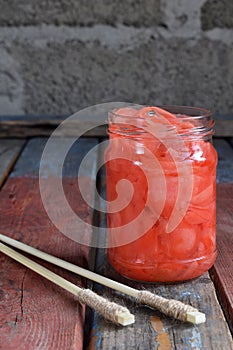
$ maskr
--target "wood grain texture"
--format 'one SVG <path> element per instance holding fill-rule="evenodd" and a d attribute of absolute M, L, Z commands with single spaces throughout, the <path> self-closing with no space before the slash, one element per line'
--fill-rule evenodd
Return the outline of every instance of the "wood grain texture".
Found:
<path fill-rule="evenodd" d="M 98 264 L 96 268 L 99 273 L 138 289 L 147 289 L 159 295 L 169 298 L 174 298 L 186 303 L 190 304 L 206 314 L 207 320 L 205 324 L 195 326 L 169 318 L 155 310 L 149 308 L 136 303 L 134 299 L 95 284 L 95 290 L 114 301 L 122 304 L 129 308 L 131 313 L 135 314 L 136 318 L 135 324 L 126 328 L 114 327 L 110 324 L 102 320 L 98 315 L 94 314 L 94 320 L 88 349 L 115 349 L 119 350 L 128 349 L 188 349 L 220 349 L 228 350 L 233 349 L 233 344 L 231 335 L 215 293 L 215 289 L 211 280 L 208 274 L 190 282 L 175 284 L 146 284 L 130 281 L 123 278 L 111 268 L 106 260 L 105 251 L 99 251 L 98 258 Z"/>
<path fill-rule="evenodd" d="M 217 151 L 218 155 L 217 176 L 217 183 L 233 183 L 233 145 L 225 139 L 221 138 L 217 139 L 214 139 L 214 145 Z"/>
<path fill-rule="evenodd" d="M 218 257 L 216 262 L 212 270 L 213 277 L 220 300 L 223 305 L 226 316 L 229 322 L 230 326 L 233 332 L 233 184 L 219 184 L 217 187 L 217 237 Z"/>
<path fill-rule="evenodd" d="M 50 136 L 56 127 L 64 120 L 69 116 L 12 116 L 10 117 L 0 117 L 0 137 L 15 137 L 20 138 L 31 137 L 35 137 Z M 87 121 L 82 121 L 82 127 L 85 123 L 85 127 L 91 129 L 84 135 L 87 136 L 95 137 L 106 135 L 106 124 L 92 129 L 94 127 L 94 123 L 90 122 L 87 116 Z M 58 133 L 56 134 L 62 137 L 67 136 L 75 136 L 79 135 L 80 128 L 78 122 L 71 122 L 64 132 L 64 129 L 60 134 Z"/>
<path fill-rule="evenodd" d="M 24 140 L 14 139 L 0 139 L 0 188 L 8 175 L 18 157 L 25 143 L 25 141 Z"/>
<path fill-rule="evenodd" d="M 11 116 L 9 117 L 0 117 L 0 137 L 19 137 L 45 136 L 49 136 L 54 129 L 67 117 L 65 116 Z M 232 116 L 220 116 L 222 117 L 216 116 L 215 121 L 215 136 L 222 137 L 233 137 L 233 120 Z M 106 126 L 103 125 L 95 129 L 89 131 L 85 136 L 106 136 Z M 67 131 L 66 136 L 73 136 L 77 135 L 78 126 L 76 123 L 74 128 L 71 126 Z M 90 124 L 88 121 L 87 123 L 88 127 Z"/>
<path fill-rule="evenodd" d="M 109 264 L 106 257 L 106 253 L 104 249 L 98 249 L 96 252 L 97 256 L 96 261 L 95 270 L 99 273 L 138 289 L 146 289 L 164 297 L 177 299 L 185 303 L 190 304 L 206 314 L 207 320 L 205 324 L 195 326 L 169 318 L 157 311 L 141 305 L 137 304 L 134 299 L 122 294 L 96 284 L 94 285 L 94 289 L 105 296 L 128 307 L 132 313 L 136 316 L 136 323 L 126 328 L 115 327 L 104 321 L 95 313 L 93 316 L 93 325 L 90 334 L 90 339 L 88 350 L 133 349 L 147 350 L 158 349 L 173 349 L 177 350 L 190 349 L 206 349 L 210 350 L 221 349 L 228 350 L 233 349 L 233 343 L 230 331 L 217 298 L 214 285 L 208 273 L 197 279 L 183 283 L 171 284 L 145 284 L 128 280 L 119 275 Z M 102 173 L 101 193 L 105 197 L 105 179 Z M 105 216 L 100 216 L 100 223 L 102 226 L 106 225 Z"/>
<path fill-rule="evenodd" d="M 85 308 L 73 296 L 2 254 L 0 258 L 1 269 L 0 288 L 0 350 L 28 349 L 32 350 L 57 349 L 82 349 L 83 341 L 83 333 Z M 0 228 L 2 233 L 26 243 L 73 263 L 86 267 L 88 266 L 88 247 L 76 243 L 59 232 L 49 219 L 44 209 L 39 190 L 38 173 L 40 157 L 46 140 L 42 139 L 30 140 L 17 163 L 12 174 L 3 187 L 0 197 Z M 98 142 L 94 140 L 90 142 L 83 141 L 74 145 L 68 157 L 63 180 L 64 191 L 71 206 L 78 215 L 88 222 L 92 223 L 92 211 L 83 200 L 77 187 L 76 168 L 81 159 L 81 155 Z M 36 260 L 41 264 L 74 283 L 80 286 L 85 286 L 85 280 L 78 276 L 46 263 Z M 50 197 L 51 185 L 55 178 L 56 172 L 53 167 L 53 176 L 47 178 L 47 192 Z M 94 185 L 91 171 L 85 175 L 89 181 L 89 185 Z M 96 168 L 96 157 L 92 164 L 92 168 Z"/>
<path fill-rule="evenodd" d="M 12 172 L 11 173 L 11 177 L 33 177 L 38 178 L 39 174 L 39 170 L 41 159 L 42 153 L 47 142 L 47 138 L 33 138 L 28 142 L 27 146 L 17 162 Z M 63 169 L 63 173 L 64 177 L 70 177 L 74 178 L 78 176 L 78 170 L 81 162 L 84 156 L 94 147 L 98 144 L 97 139 L 93 138 L 79 138 L 71 147 L 68 153 L 64 162 Z M 65 141 L 70 142 L 65 138 L 58 139 L 55 140 L 55 145 L 53 148 L 53 154 L 45 165 L 47 168 L 47 173 L 48 174 L 44 173 L 45 176 L 56 176 L 58 171 L 56 164 L 60 157 L 60 150 L 61 146 Z M 90 168 L 86 170 L 86 175 L 90 177 L 94 182 L 95 178 L 94 173 L 95 175 L 96 164 L 97 158 L 97 154 L 93 154 L 90 159 L 89 164 Z"/>

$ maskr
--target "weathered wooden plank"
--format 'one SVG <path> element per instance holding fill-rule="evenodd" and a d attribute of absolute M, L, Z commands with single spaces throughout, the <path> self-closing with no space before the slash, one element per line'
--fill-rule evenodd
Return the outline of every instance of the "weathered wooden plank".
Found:
<path fill-rule="evenodd" d="M 226 141 L 227 140 L 221 138 L 219 139 L 215 138 L 217 139 L 214 139 L 214 145 L 218 153 L 218 157 L 217 176 L 217 183 L 226 183 L 233 182 L 233 148 L 230 143 Z"/>
<path fill-rule="evenodd" d="M 223 120 L 225 119 L 217 119 L 219 120 L 215 120 L 215 136 L 222 137 L 232 137 L 233 133 L 233 119 Z"/>
<path fill-rule="evenodd" d="M 67 118 L 64 116 L 13 116 L 9 117 L 0 117 L 0 137 L 14 137 L 23 138 L 27 137 L 44 136 L 49 136 L 53 131 L 62 121 Z M 84 135 L 87 136 L 95 137 L 106 135 L 106 124 L 95 128 L 95 123 L 88 121 L 88 116 L 86 121 L 81 121 L 81 125 L 91 129 Z M 67 136 L 78 136 L 80 131 L 79 124 L 76 120 L 75 122 L 70 122 L 65 131 L 64 130 L 60 133 L 57 133 L 57 135 L 62 137 Z"/>
<path fill-rule="evenodd" d="M 208 273 L 197 279 L 188 282 L 176 284 L 145 284 L 128 280 L 119 275 L 109 264 L 106 258 L 106 253 L 104 249 L 97 249 L 97 256 L 95 270 L 99 273 L 138 289 L 147 289 L 164 297 L 177 299 L 194 306 L 206 314 L 207 322 L 197 326 L 193 326 L 167 317 L 156 311 L 136 303 L 134 299 L 96 284 L 95 283 L 94 289 L 106 297 L 119 303 L 126 305 L 136 317 L 136 323 L 126 328 L 115 327 L 104 321 L 94 312 L 88 350 L 131 349 L 149 350 L 156 349 L 211 349 L 223 349 L 228 350 L 233 349 L 233 341 L 227 324 L 220 305 L 217 299 L 214 285 Z M 101 215 L 100 222 L 102 226 L 105 224 L 105 217 Z M 105 189 L 103 181 L 101 187 L 104 196 Z"/>
<path fill-rule="evenodd" d="M 0 254 L 1 268 L 0 288 L 1 292 L 0 305 L 0 349 L 10 349 L 28 350 L 41 349 L 82 349 L 83 339 L 84 315 L 85 309 L 73 296 L 7 257 Z M 38 172 L 40 159 L 46 140 L 42 139 L 30 140 L 17 163 L 13 172 L 4 185 L 0 197 L 0 205 L 1 209 L 0 218 L 2 233 L 26 243 L 71 262 L 84 267 L 88 267 L 88 247 L 80 245 L 59 232 L 49 219 L 44 209 L 39 190 Z M 83 200 L 80 193 L 75 185 L 77 180 L 77 167 L 81 159 L 81 154 L 86 152 L 98 142 L 94 140 L 83 140 L 75 145 L 71 150 L 64 173 L 63 186 L 69 202 L 74 211 L 88 222 L 92 223 L 92 211 Z M 85 286 L 85 280 L 78 276 L 40 261 L 38 262 L 74 283 L 81 286 Z M 56 175 L 56 171 L 51 164 L 48 164 L 53 171 L 51 176 L 46 179 L 48 187 L 48 196 L 50 196 L 50 189 Z M 94 184 L 91 171 L 85 175 L 89 180 L 90 192 Z M 97 155 L 95 154 L 92 164 L 92 170 L 96 167 Z"/>
<path fill-rule="evenodd" d="M 159 348 L 163 349 L 216 349 L 220 348 L 228 350 L 233 349 L 233 344 L 231 336 L 220 306 L 216 297 L 214 286 L 208 274 L 190 282 L 175 284 L 144 284 L 127 280 L 119 276 L 109 265 L 106 260 L 104 251 L 99 251 L 98 256 L 97 272 L 138 289 L 146 289 L 165 297 L 170 298 L 175 298 L 191 305 L 206 313 L 207 319 L 207 323 L 195 326 L 172 319 L 171 319 L 154 310 L 148 308 L 138 304 L 131 298 L 124 295 L 96 285 L 95 290 L 114 301 L 126 305 L 136 317 L 136 323 L 126 329 L 118 327 L 117 328 L 104 321 L 95 313 L 94 318 L 93 325 L 90 337 L 89 349 L 116 349 L 120 350 L 127 349 L 144 349 L 146 350 Z"/>
<path fill-rule="evenodd" d="M 0 117 L 0 137 L 20 137 L 45 136 L 49 136 L 54 129 L 67 117 L 63 116 L 12 116 L 10 117 Z M 215 122 L 215 136 L 222 137 L 233 137 L 233 120 L 232 116 L 228 117 L 224 116 L 218 117 L 216 115 Z M 93 130 L 90 130 L 85 136 L 106 136 L 106 126 L 101 126 Z M 71 126 L 67 132 L 66 136 L 73 136 L 77 135 L 78 126 L 75 122 L 75 129 Z M 89 126 L 90 122 L 86 121 L 87 125 Z"/>
<path fill-rule="evenodd" d="M 44 149 L 47 142 L 47 138 L 32 138 L 28 143 L 28 144 L 21 156 L 15 165 L 14 169 L 11 173 L 11 177 L 20 177 L 26 175 L 32 177 L 38 177 L 42 153 Z M 75 142 L 70 149 L 66 157 L 63 168 L 63 175 L 66 177 L 76 177 L 78 173 L 79 166 L 85 154 L 94 147 L 98 143 L 97 139 L 93 138 L 90 139 L 86 138 L 81 138 Z M 50 162 L 50 159 L 46 165 L 48 170 L 46 175 L 52 175 L 56 176 L 58 169 L 55 165 L 55 161 L 60 158 L 60 149 L 62 145 L 66 139 L 63 138 L 59 139 L 59 138 L 55 140 L 56 144 L 53 148 L 53 156 Z M 93 176 L 93 171 L 96 167 L 95 163 L 97 158 L 96 154 L 93 155 L 95 156 L 91 159 L 90 166 L 93 165 L 93 169 L 86 169 L 87 175 L 92 177 L 93 181 L 96 179 Z"/>
<path fill-rule="evenodd" d="M 5 180 L 7 176 L 12 168 L 20 153 L 25 143 L 25 141 L 24 140 L 14 139 L 0 139 L 0 187 Z"/>
<path fill-rule="evenodd" d="M 218 257 L 212 271 L 213 273 L 213 277 L 220 300 L 224 307 L 224 310 L 232 330 L 233 332 L 233 184 L 219 184 L 217 187 L 217 237 Z"/>

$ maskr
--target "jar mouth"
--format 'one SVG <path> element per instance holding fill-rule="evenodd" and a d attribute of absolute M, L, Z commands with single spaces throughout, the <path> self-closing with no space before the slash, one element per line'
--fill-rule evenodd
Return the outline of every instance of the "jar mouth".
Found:
<path fill-rule="evenodd" d="M 162 105 L 154 107 L 152 106 L 130 105 L 128 107 L 121 109 L 115 109 L 109 112 L 108 117 L 109 126 L 108 133 L 110 134 L 116 134 L 127 137 L 151 137 L 150 133 L 150 129 L 157 128 L 157 132 L 159 132 L 167 138 L 172 138 L 174 132 L 180 135 L 184 138 L 191 139 L 210 139 L 214 132 L 214 122 L 212 118 L 212 112 L 206 109 L 197 107 L 172 105 Z"/>
<path fill-rule="evenodd" d="M 158 107 L 167 111 L 173 113 L 177 115 L 181 115 L 184 119 L 186 114 L 187 118 L 187 119 L 191 117 L 194 119 L 209 117 L 212 117 L 212 112 L 209 110 L 204 108 L 198 107 L 189 106 L 171 105 L 159 105 Z M 182 110 L 182 114 L 181 112 Z"/>
<path fill-rule="evenodd" d="M 158 105 L 157 107 L 164 110 L 174 114 L 177 116 L 184 118 L 192 118 L 196 119 L 201 118 L 210 117 L 212 116 L 212 112 L 210 110 L 199 107 L 188 106 L 174 105 Z M 118 114 L 119 109 L 116 108 L 109 112 L 109 115 L 122 116 L 120 117 L 130 118 L 134 118 L 134 116 L 133 115 L 125 114 Z M 141 108 L 146 107 L 152 107 L 153 109 L 153 106 L 146 106 L 140 105 L 134 104 L 136 105 L 129 105 L 130 110 L 131 109 L 135 109 L 135 111 L 139 111 Z M 140 119 L 140 115 L 136 117 Z"/>

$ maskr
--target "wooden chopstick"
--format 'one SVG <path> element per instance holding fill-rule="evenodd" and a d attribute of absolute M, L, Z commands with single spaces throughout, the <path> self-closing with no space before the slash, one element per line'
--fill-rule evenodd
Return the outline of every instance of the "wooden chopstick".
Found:
<path fill-rule="evenodd" d="M 200 312 L 196 309 L 179 301 L 171 299 L 167 299 L 145 290 L 141 291 L 128 286 L 92 272 L 83 268 L 70 263 L 46 253 L 39 250 L 30 246 L 8 237 L 0 233 L 0 241 L 4 242 L 14 247 L 24 251 L 32 255 L 42 259 L 82 276 L 116 290 L 128 295 L 133 296 L 137 301 L 157 309 L 167 315 L 176 318 L 180 320 L 189 322 L 195 324 L 203 323 L 206 319 L 205 314 Z"/>
<path fill-rule="evenodd" d="M 107 319 L 113 322 L 124 326 L 129 325 L 135 322 L 134 314 L 133 316 L 128 309 L 119 305 L 115 303 L 111 302 L 88 289 L 84 289 L 79 287 L 37 263 L 12 249 L 5 245 L 0 242 L 0 251 L 42 276 L 64 289 L 76 296 L 80 302 L 84 303 L 90 307 L 93 308 Z"/>

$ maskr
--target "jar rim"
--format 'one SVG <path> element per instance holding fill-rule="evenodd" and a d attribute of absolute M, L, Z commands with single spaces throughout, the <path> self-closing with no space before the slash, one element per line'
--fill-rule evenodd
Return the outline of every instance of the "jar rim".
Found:
<path fill-rule="evenodd" d="M 199 118 L 204 117 L 208 117 L 212 116 L 213 113 L 209 110 L 201 107 L 192 106 L 178 105 L 159 105 L 158 107 L 166 110 L 171 112 L 171 110 L 176 114 L 175 110 L 177 110 L 178 112 L 179 109 L 184 111 L 185 110 L 191 112 L 189 113 L 183 113 L 188 115 L 186 116 L 188 117 Z"/>
<path fill-rule="evenodd" d="M 197 119 L 202 118 L 211 117 L 213 113 L 209 110 L 201 107 L 180 105 L 156 105 L 156 107 L 163 109 L 171 113 L 173 113 L 185 119 L 186 118 L 190 118 Z M 130 118 L 131 117 L 135 117 L 125 114 L 125 115 L 121 113 L 120 116 L 117 112 L 119 108 L 116 108 L 108 112 L 111 116 L 111 114 L 113 115 Z M 153 107 L 155 106 L 149 105 L 148 105 L 129 104 L 128 108 L 134 108 Z M 141 117 L 137 115 L 137 118 L 141 119 Z"/>
<path fill-rule="evenodd" d="M 212 118 L 212 112 L 204 108 L 187 106 L 169 105 L 161 105 L 155 107 L 174 115 L 178 119 L 179 119 L 183 126 L 179 129 L 177 125 L 173 125 L 172 123 L 168 123 L 168 125 L 164 125 L 164 129 L 160 129 L 162 134 L 166 134 L 167 138 L 170 132 L 170 136 L 175 131 L 184 138 L 196 138 L 200 137 L 204 138 L 208 138 L 214 134 L 214 121 Z M 119 109 L 115 109 L 109 112 L 109 127 L 108 131 L 109 135 L 114 134 L 118 134 L 127 136 L 145 135 L 149 133 L 144 131 L 143 125 L 147 122 L 145 118 L 139 114 L 132 112 L 132 110 L 139 111 L 143 108 L 148 108 L 147 112 L 149 117 L 150 107 L 154 108 L 154 106 L 145 106 L 129 104 L 127 114 L 127 109 L 122 111 L 122 110 L 117 113 Z M 138 125 L 135 125 L 135 120 Z M 191 122 L 191 128 L 189 122 Z"/>

